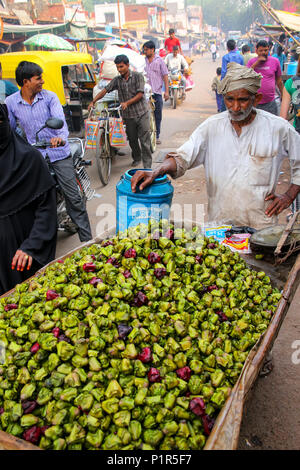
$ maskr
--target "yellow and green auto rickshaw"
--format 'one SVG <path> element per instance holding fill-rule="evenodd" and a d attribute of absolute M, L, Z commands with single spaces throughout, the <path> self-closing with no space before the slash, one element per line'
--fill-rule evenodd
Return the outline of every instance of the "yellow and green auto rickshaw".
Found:
<path fill-rule="evenodd" d="M 93 89 L 96 83 L 93 68 L 93 59 L 91 55 L 86 53 L 61 51 L 27 51 L 25 52 L 19 52 L 0 54 L 0 60 L 2 67 L 2 71 L 3 79 L 9 80 L 16 84 L 15 77 L 15 71 L 18 65 L 22 61 L 28 61 L 36 63 L 43 69 L 44 89 L 52 91 L 56 93 L 64 109 L 70 132 L 82 132 L 84 128 L 84 121 L 88 113 L 87 109 L 88 105 L 92 100 Z"/>

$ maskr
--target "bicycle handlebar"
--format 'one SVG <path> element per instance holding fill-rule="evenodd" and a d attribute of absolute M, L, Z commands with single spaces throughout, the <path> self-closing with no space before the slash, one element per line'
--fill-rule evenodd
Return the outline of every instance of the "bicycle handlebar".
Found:
<path fill-rule="evenodd" d="M 42 141 L 40 142 L 35 142 L 35 143 L 31 145 L 36 148 L 40 148 L 45 149 L 49 147 L 55 148 L 64 146 L 66 143 L 67 142 L 63 141 L 55 147 L 52 147 L 51 141 Z"/>
<path fill-rule="evenodd" d="M 117 107 L 112 108 L 112 107 L 106 109 L 109 111 L 115 111 L 123 109 L 122 108 L 122 106 L 120 105 Z"/>

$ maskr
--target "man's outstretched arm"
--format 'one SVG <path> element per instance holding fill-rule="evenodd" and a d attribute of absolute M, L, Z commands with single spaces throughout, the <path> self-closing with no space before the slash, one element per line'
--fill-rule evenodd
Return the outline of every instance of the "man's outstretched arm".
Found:
<path fill-rule="evenodd" d="M 168 154 L 165 159 L 163 163 L 157 168 L 150 172 L 141 170 L 136 172 L 133 176 L 131 182 L 131 186 L 132 192 L 136 192 L 137 185 L 141 182 L 139 189 L 142 190 L 146 187 L 152 184 L 156 177 L 162 176 L 168 173 L 172 177 L 176 176 L 177 169 L 177 165 L 175 160 L 170 153 Z"/>

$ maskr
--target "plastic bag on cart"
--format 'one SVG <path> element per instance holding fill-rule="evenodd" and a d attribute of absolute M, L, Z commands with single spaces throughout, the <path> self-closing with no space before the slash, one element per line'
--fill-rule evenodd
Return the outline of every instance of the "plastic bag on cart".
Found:
<path fill-rule="evenodd" d="M 110 145 L 113 147 L 122 147 L 127 145 L 126 134 L 123 123 L 122 118 L 111 118 L 109 119 L 109 123 L 110 131 L 109 129 Z"/>
<path fill-rule="evenodd" d="M 85 121 L 85 143 L 86 149 L 95 149 L 96 147 L 96 141 L 98 132 L 99 122 L 100 121 L 95 121 L 88 119 L 86 120 Z"/>
<path fill-rule="evenodd" d="M 118 73 L 117 68 L 113 60 L 102 60 L 100 64 L 100 78 L 104 79 L 105 80 L 110 80 L 119 74 Z"/>
<path fill-rule="evenodd" d="M 119 91 L 115 90 L 113 91 L 108 93 L 101 99 L 97 101 L 97 103 L 110 102 L 118 102 L 118 92 Z M 105 88 L 111 80 L 109 79 L 103 79 L 101 78 L 97 84 L 93 89 L 93 100 L 97 94 Z"/>
<path fill-rule="evenodd" d="M 129 60 L 129 63 L 132 69 L 138 72 L 142 73 L 145 67 L 145 57 L 131 49 L 125 47 L 121 47 L 114 45 L 108 45 L 104 50 L 102 54 L 99 58 L 100 61 L 111 61 L 113 62 L 116 56 L 123 54 L 127 56 Z"/>

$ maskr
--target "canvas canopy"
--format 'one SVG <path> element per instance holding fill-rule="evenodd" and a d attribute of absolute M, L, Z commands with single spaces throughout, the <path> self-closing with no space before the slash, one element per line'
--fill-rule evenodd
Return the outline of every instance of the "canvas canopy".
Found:
<path fill-rule="evenodd" d="M 42 25 L 38 24 L 32 25 L 19 25 L 4 23 L 4 33 L 20 33 L 24 34 L 29 33 L 33 33 L 44 32 L 61 28 L 68 25 L 68 23 L 58 24 L 46 24 Z"/>
<path fill-rule="evenodd" d="M 274 10 L 274 12 L 280 21 L 285 27 L 297 32 L 300 31 L 300 14 L 283 11 L 278 10 Z"/>

